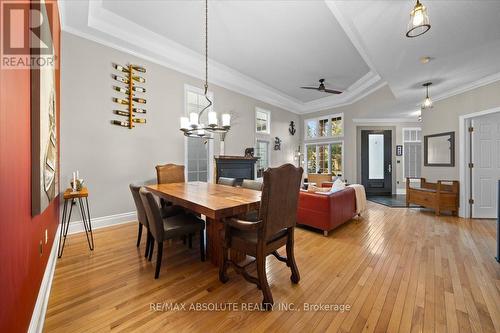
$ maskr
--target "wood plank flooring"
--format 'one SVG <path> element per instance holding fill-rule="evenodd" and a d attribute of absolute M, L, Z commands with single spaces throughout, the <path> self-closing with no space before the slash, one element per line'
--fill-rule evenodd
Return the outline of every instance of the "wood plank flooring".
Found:
<path fill-rule="evenodd" d="M 68 239 L 63 257 L 57 264 L 44 327 L 46 332 L 167 331 L 254 331 L 306 332 L 313 331 L 353 332 L 500 332 L 500 265 L 494 260 L 496 227 L 494 220 L 468 220 L 445 216 L 435 217 L 433 213 L 417 209 L 391 208 L 368 202 L 368 212 L 361 218 L 353 220 L 325 237 L 319 232 L 298 228 L 296 232 L 296 257 L 301 276 L 299 285 L 291 285 L 289 268 L 271 256 L 267 260 L 268 277 L 276 305 L 283 307 L 272 312 L 243 311 L 242 306 L 253 307 L 262 301 L 262 293 L 231 270 L 228 284 L 219 283 L 217 269 L 210 262 L 200 263 L 196 238 L 192 250 L 178 241 L 165 245 L 161 274 L 158 280 L 153 280 L 155 260 L 148 262 L 143 258 L 145 238 L 138 250 L 135 246 L 137 230 L 136 222 L 95 231 L 95 252 L 89 253 L 84 234 L 73 235 Z M 306 311 L 305 305 L 335 304 L 349 306 L 349 311 L 334 311 L 325 309 Z M 190 306 L 215 306 L 219 306 L 216 311 L 189 311 Z M 169 303 L 185 304 L 186 310 L 165 308 Z M 229 303 L 235 303 L 239 311 L 228 311 Z M 294 311 L 283 309 L 286 304 L 293 304 Z M 160 302 L 156 312 L 151 306 Z"/>

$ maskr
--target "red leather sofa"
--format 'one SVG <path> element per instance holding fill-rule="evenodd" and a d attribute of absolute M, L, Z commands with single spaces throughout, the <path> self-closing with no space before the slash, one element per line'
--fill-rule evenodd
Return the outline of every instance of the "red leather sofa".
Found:
<path fill-rule="evenodd" d="M 299 195 L 299 201 L 297 217 L 297 224 L 306 225 L 323 231 L 325 236 L 328 236 L 328 232 L 347 222 L 357 215 L 356 210 L 356 204 L 355 189 L 348 187 L 344 189 L 330 194 L 319 194 L 312 192 L 301 191 Z"/>

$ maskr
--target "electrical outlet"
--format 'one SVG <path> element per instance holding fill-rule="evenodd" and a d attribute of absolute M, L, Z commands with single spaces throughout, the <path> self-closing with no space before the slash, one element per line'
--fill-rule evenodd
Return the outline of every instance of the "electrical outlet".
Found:
<path fill-rule="evenodd" d="M 45 229 L 45 244 L 49 243 L 48 242 L 48 231 L 49 230 Z"/>

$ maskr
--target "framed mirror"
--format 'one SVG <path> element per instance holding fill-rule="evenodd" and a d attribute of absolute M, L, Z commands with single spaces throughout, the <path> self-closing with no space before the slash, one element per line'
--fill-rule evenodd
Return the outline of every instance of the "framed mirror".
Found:
<path fill-rule="evenodd" d="M 455 132 L 445 132 L 447 133 L 442 133 L 424 136 L 424 166 L 430 166 L 453 167 L 455 164 Z"/>

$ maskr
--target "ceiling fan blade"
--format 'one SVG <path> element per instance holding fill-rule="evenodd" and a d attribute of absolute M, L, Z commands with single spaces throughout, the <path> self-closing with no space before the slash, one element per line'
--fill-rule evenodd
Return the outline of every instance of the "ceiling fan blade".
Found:
<path fill-rule="evenodd" d="M 324 89 L 323 91 L 329 93 L 336 94 L 340 94 L 343 92 L 341 91 L 334 90 L 328 89 Z"/>
<path fill-rule="evenodd" d="M 299 88 L 305 89 L 318 90 L 318 88 L 316 87 L 301 87 Z"/>

